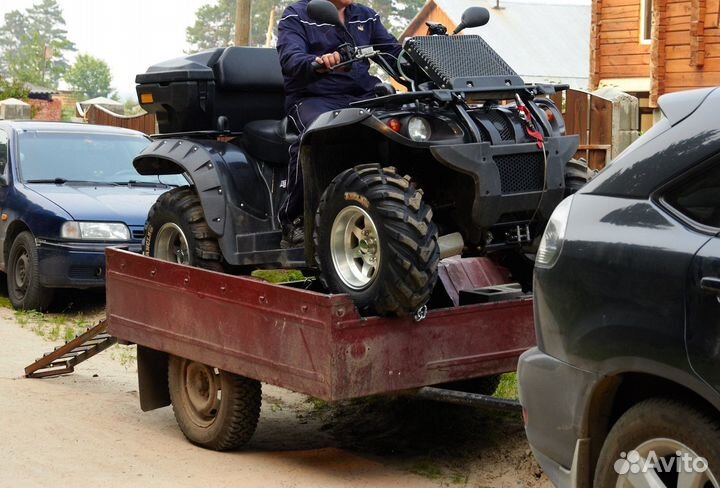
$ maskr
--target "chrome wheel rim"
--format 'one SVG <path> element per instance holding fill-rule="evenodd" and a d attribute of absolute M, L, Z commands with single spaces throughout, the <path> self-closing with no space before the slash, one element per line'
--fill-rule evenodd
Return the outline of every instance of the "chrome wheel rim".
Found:
<path fill-rule="evenodd" d="M 615 488 L 720 488 L 714 474 L 708 466 L 706 461 L 693 450 L 681 442 L 666 438 L 656 438 L 643 443 L 623 456 L 615 464 L 614 469 L 619 475 Z"/>
<path fill-rule="evenodd" d="M 334 266 L 337 274 L 345 285 L 354 290 L 361 290 L 370 286 L 377 276 L 381 260 L 380 241 L 376 226 L 369 214 L 361 208 L 356 206 L 348 206 L 341 210 L 333 222 L 330 239 L 330 249 Z"/>
<path fill-rule="evenodd" d="M 215 421 L 220 407 L 221 399 L 221 387 L 220 374 L 218 370 L 198 362 L 184 360 L 181 371 L 182 384 L 181 393 L 185 399 L 186 410 L 193 423 L 201 427 L 208 427 Z"/>
<path fill-rule="evenodd" d="M 153 256 L 162 260 L 188 265 L 190 264 L 189 255 L 189 246 L 185 235 L 178 225 L 171 223 L 166 223 L 158 231 L 153 251 Z"/>

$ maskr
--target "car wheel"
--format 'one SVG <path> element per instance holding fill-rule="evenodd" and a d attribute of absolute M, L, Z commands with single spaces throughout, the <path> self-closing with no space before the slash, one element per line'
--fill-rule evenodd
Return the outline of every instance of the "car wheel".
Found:
<path fill-rule="evenodd" d="M 27 230 L 19 234 L 12 243 L 8 259 L 7 274 L 8 296 L 14 308 L 24 310 L 33 310 L 44 311 L 52 301 L 53 290 L 43 286 L 40 283 L 38 254 L 33 235 Z"/>
<path fill-rule="evenodd" d="M 601 450 L 595 474 L 594 488 L 720 488 L 718 477 L 720 462 L 720 423 L 715 419 L 688 405 L 676 401 L 663 399 L 650 399 L 633 406 L 613 426 Z"/>
<path fill-rule="evenodd" d="M 324 282 L 332 292 L 349 294 L 361 311 L 368 311 L 380 314 L 401 316 L 415 312 L 428 301 L 437 279 L 439 257 L 438 230 L 432 219 L 432 210 L 422 199 L 423 193 L 412 185 L 409 177 L 399 176 L 394 168 L 384 168 L 374 163 L 349 169 L 334 178 L 322 196 L 316 215 L 315 234 L 316 259 Z"/>
<path fill-rule="evenodd" d="M 206 221 L 200 200 L 194 190 L 189 187 L 181 187 L 169 191 L 161 195 L 151 209 L 145 227 L 144 254 L 166 261 L 223 272 L 224 271 L 223 260 L 217 237 L 210 229 Z"/>
<path fill-rule="evenodd" d="M 254 433 L 259 419 L 261 400 L 261 383 L 255 380 L 223 371 L 198 362 L 170 355 L 168 367 L 169 391 L 174 414 L 181 430 L 188 440 L 197 445 L 213 450 L 224 451 L 236 449 L 248 442 Z"/>

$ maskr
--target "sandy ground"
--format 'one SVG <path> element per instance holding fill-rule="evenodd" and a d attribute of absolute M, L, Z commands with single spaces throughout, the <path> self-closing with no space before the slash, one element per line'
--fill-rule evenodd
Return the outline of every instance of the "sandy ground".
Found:
<path fill-rule="evenodd" d="M 261 420 L 255 437 L 242 452 L 220 453 L 200 449 L 188 443 L 178 429 L 170 407 L 147 413 L 140 412 L 134 364 L 122 365 L 116 352 L 108 351 L 79 366 L 74 374 L 59 378 L 39 380 L 22 378 L 23 368 L 56 344 L 38 336 L 27 327 L 21 328 L 12 310 L 0 307 L 0 488 L 61 487 L 325 487 L 414 487 L 455 486 L 509 488 L 521 487 L 544 488 L 552 487 L 531 457 L 518 416 L 401 398 L 385 398 L 328 405 L 264 384 Z"/>

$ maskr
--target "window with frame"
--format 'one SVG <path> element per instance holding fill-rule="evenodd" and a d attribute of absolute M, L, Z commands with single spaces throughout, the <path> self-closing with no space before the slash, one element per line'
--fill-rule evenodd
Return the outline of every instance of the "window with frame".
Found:
<path fill-rule="evenodd" d="M 683 216 L 703 226 L 720 230 L 720 162 L 716 161 L 711 167 L 695 174 L 686 180 L 677 185 L 664 196 L 664 201 Z"/>
<path fill-rule="evenodd" d="M 4 130 L 0 129 L 0 175 L 4 174 L 5 168 L 8 162 L 9 158 L 9 154 L 8 135 Z"/>
<path fill-rule="evenodd" d="M 652 36 L 653 0 L 641 0 L 640 32 L 640 39 L 641 43 L 651 43 Z"/>

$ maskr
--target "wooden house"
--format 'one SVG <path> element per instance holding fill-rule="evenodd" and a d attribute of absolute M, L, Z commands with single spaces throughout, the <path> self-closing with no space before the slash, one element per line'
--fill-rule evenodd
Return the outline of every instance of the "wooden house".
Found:
<path fill-rule="evenodd" d="M 635 95 L 640 99 L 642 116 L 642 129 L 646 130 L 652 123 L 652 113 L 660 96 L 666 93 L 695 88 L 720 85 L 720 0 L 594 0 L 592 7 L 592 26 L 590 76 L 590 89 L 605 86 L 615 86 L 624 91 Z"/>
<path fill-rule="evenodd" d="M 591 11 L 590 0 L 429 0 L 404 32 L 402 37 L 425 34 L 427 30 L 425 23 L 429 21 L 442 23 L 451 31 L 459 24 L 462 14 L 466 8 L 480 5 L 490 10 L 490 20 L 486 26 L 464 30 L 464 34 L 479 34 L 527 82 L 542 82 L 567 83 L 573 88 L 587 89 L 589 80 L 590 20 Z"/>

